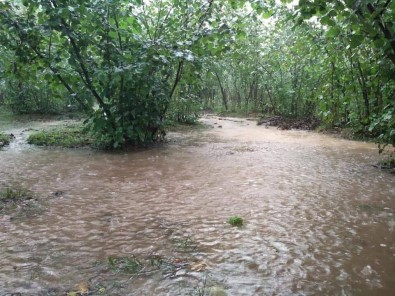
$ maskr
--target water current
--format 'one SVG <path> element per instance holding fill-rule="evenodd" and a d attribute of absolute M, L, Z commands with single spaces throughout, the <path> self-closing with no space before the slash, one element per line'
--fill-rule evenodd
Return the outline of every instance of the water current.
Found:
<path fill-rule="evenodd" d="M 204 291 L 213 295 L 395 295 L 395 180 L 393 175 L 372 166 L 379 158 L 375 144 L 350 141 L 305 131 L 285 131 L 257 126 L 254 121 L 206 116 L 201 120 L 212 127 L 206 130 L 170 134 L 168 143 L 160 147 L 124 153 L 107 153 L 82 149 L 48 149 L 31 147 L 23 142 L 26 133 L 18 132 L 16 143 L 0 152 L 0 187 L 16 183 L 46 198 L 45 210 L 36 215 L 16 218 L 9 215 L 0 216 L 0 295 L 64 295 L 69 291 L 91 291 L 89 295 L 192 295 Z M 134 256 L 142 261 L 153 256 L 169 263 L 168 269 L 131 275 L 109 267 L 108 259 L 112 257 Z M 233 227 L 226 222 L 233 214 L 242 217 L 245 222 L 244 227 Z M 171 266 L 170 262 L 184 263 Z"/>

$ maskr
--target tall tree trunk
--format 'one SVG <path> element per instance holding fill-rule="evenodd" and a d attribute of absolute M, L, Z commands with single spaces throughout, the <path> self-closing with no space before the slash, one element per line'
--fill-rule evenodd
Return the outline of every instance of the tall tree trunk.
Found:
<path fill-rule="evenodd" d="M 228 111 L 228 103 L 227 94 L 224 88 L 220 78 L 217 72 L 215 72 L 216 77 L 218 81 L 222 95 L 222 100 L 223 106 L 224 106 L 226 111 Z"/>
<path fill-rule="evenodd" d="M 360 63 L 358 59 L 357 63 L 358 73 L 359 71 L 358 81 L 360 85 L 363 97 L 365 109 L 365 114 L 368 119 L 370 115 L 369 92 L 367 86 L 365 77 Z"/>

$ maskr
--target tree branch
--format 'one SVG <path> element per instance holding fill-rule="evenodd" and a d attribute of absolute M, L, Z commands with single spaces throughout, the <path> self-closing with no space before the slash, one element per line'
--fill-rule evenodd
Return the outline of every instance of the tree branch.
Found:
<path fill-rule="evenodd" d="M 74 38 L 71 33 L 72 31 L 67 24 L 64 18 L 60 18 L 60 22 L 67 36 L 75 54 L 78 62 L 82 71 L 82 73 L 84 77 L 83 81 L 84 83 L 93 95 L 108 117 L 111 117 L 111 112 L 99 94 L 94 87 L 88 70 L 87 69 L 82 57 L 80 50 Z M 55 0 L 51 0 L 51 2 L 55 8 L 57 8 L 57 4 Z"/>

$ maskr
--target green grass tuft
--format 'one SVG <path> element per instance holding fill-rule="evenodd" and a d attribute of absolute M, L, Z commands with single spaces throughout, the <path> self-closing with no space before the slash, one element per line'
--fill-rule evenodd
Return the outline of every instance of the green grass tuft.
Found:
<path fill-rule="evenodd" d="M 233 216 L 229 218 L 227 222 L 231 225 L 234 226 L 242 226 L 244 223 L 243 219 L 241 217 L 237 216 Z"/>

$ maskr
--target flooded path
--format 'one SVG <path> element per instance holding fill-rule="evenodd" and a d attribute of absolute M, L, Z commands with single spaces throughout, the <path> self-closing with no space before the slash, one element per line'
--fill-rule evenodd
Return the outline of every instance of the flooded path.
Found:
<path fill-rule="evenodd" d="M 48 196 L 48 211 L 30 218 L 12 219 L 8 216 L 0 217 L 0 296 L 18 292 L 22 295 L 63 295 L 81 282 L 87 282 L 96 295 L 189 295 L 199 287 L 229 295 L 392 295 L 395 290 L 395 176 L 371 167 L 379 159 L 375 144 L 342 140 L 303 131 L 281 131 L 256 125 L 252 121 L 238 119 L 220 120 L 215 117 L 204 117 L 203 121 L 215 128 L 184 134 L 171 134 L 169 143 L 164 147 L 135 152 L 111 154 L 84 150 L 45 149 L 20 146 L 0 151 L 0 187 L 12 183 L 18 183 L 42 196 Z M 202 264 L 205 272 L 183 270 L 170 276 L 159 273 L 134 276 L 117 273 L 104 266 L 109 256 L 145 256 L 155 254 L 164 258 L 180 258 Z M 245 218 L 245 227 L 233 228 L 225 221 L 234 214 Z M 184 253 L 177 243 L 186 239 L 194 241 L 194 248 Z M 62 192 L 55 199 L 54 192 Z"/>

